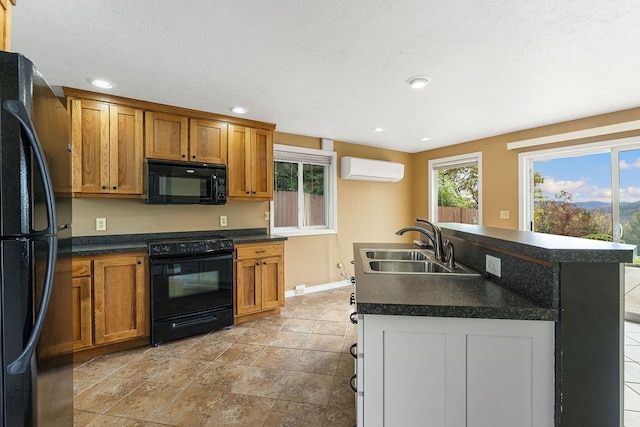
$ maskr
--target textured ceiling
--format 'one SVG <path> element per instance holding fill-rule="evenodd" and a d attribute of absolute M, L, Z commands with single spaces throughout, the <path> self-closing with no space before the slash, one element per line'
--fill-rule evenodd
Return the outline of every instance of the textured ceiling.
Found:
<path fill-rule="evenodd" d="M 229 106 L 240 105 L 250 108 L 246 118 L 275 123 L 279 131 L 414 152 L 587 116 L 640 106 L 640 2 L 636 0 L 360 0 L 192 0 L 184 2 L 161 0 L 58 1 L 18 0 L 13 13 L 12 49 L 31 58 L 52 85 L 94 90 L 86 81 L 90 76 L 113 80 L 117 86 L 108 92 L 116 95 L 231 115 Z M 423 74 L 433 78 L 424 90 L 410 90 L 406 78 Z M 386 132 L 372 133 L 374 127 L 386 127 Z"/>

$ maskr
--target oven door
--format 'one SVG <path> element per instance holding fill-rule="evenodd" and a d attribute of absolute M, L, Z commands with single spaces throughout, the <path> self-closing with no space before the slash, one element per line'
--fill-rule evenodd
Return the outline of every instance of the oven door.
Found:
<path fill-rule="evenodd" d="M 187 315 L 214 309 L 229 308 L 233 307 L 233 263 L 231 253 L 220 255 L 164 259 L 160 258 L 151 259 L 151 271 L 152 317 L 154 321 L 177 316 Z"/>

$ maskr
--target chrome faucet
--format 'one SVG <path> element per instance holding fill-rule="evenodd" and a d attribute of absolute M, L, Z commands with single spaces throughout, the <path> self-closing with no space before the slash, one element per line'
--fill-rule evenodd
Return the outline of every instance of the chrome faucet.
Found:
<path fill-rule="evenodd" d="M 401 235 L 408 231 L 417 231 L 421 233 L 427 237 L 433 244 L 434 248 L 434 254 L 437 259 L 444 262 L 445 258 L 443 250 L 443 246 L 441 234 L 441 229 L 437 225 L 427 222 L 428 224 L 432 226 L 433 232 L 419 226 L 412 226 L 403 228 L 398 231 L 394 234 Z"/>
<path fill-rule="evenodd" d="M 434 251 L 437 258 L 444 262 L 445 258 L 444 247 L 442 239 L 441 228 L 436 224 L 430 221 L 420 218 L 416 218 L 416 226 L 419 226 L 419 224 L 425 224 L 430 226 L 433 233 Z"/>

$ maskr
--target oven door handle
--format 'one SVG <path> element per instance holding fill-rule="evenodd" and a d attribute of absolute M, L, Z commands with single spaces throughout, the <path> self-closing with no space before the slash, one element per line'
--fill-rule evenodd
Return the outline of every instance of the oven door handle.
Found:
<path fill-rule="evenodd" d="M 222 254 L 216 254 L 214 257 L 209 254 L 195 254 L 186 256 L 178 257 L 173 256 L 168 258 L 162 257 L 158 257 L 154 256 L 150 257 L 150 263 L 156 265 L 168 264 L 173 263 L 186 263 L 195 261 L 199 262 L 206 261 L 223 261 L 232 259 L 232 253 L 226 253 Z"/>

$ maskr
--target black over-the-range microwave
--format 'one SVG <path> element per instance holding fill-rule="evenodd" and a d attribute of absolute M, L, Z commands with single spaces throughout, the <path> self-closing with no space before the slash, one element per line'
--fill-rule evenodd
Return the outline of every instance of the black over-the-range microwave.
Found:
<path fill-rule="evenodd" d="M 148 173 L 147 204 L 193 204 L 216 205 L 225 204 L 227 194 L 226 165 L 152 160 L 148 161 Z"/>

